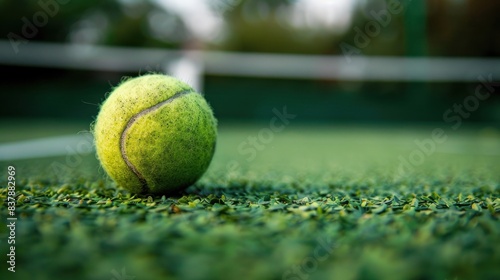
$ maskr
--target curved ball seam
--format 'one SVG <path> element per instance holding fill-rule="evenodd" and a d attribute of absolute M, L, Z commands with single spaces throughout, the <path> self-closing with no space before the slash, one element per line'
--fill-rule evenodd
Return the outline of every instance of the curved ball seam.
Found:
<path fill-rule="evenodd" d="M 120 136 L 120 151 L 123 159 L 132 172 L 136 175 L 139 180 L 141 184 L 141 193 L 145 193 L 149 191 L 149 188 L 146 180 L 143 175 L 139 172 L 132 162 L 128 158 L 125 147 L 125 142 L 128 131 L 137 120 L 141 117 L 160 108 L 161 107 L 172 102 L 174 100 L 184 95 L 191 93 L 197 93 L 191 89 L 188 90 L 185 90 L 178 92 L 166 100 L 159 103 L 151 107 L 145 109 L 136 114 L 130 118 Z"/>

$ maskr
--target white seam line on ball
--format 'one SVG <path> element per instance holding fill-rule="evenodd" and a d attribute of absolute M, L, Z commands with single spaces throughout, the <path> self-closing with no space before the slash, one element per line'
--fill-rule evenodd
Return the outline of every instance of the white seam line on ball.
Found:
<path fill-rule="evenodd" d="M 126 136 L 128 131 L 135 122 L 141 117 L 147 114 L 156 110 L 165 105 L 170 103 L 174 100 L 184 95 L 191 93 L 196 93 L 191 89 L 178 92 L 171 97 L 166 100 L 159 103 L 153 106 L 143 110 L 131 117 L 127 123 L 120 137 L 120 150 L 122 157 L 127 165 L 131 170 L 138 178 L 141 184 L 141 192 L 144 193 L 148 191 L 148 187 L 146 179 L 144 177 L 130 161 L 128 157 L 126 152 L 125 147 Z"/>

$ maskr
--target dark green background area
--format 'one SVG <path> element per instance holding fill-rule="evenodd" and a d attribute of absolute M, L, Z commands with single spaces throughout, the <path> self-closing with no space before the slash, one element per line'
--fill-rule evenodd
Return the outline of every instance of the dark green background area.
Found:
<path fill-rule="evenodd" d="M 284 54 L 345 55 L 339 46 L 343 43 L 357 48 L 360 56 L 448 58 L 498 58 L 500 47 L 497 34 L 500 27 L 500 21 L 495 12 L 499 9 L 500 2 L 487 0 L 441 1 L 395 1 L 401 4 L 402 12 L 387 15 L 391 19 L 385 24 L 380 23 L 379 16 L 390 11 L 390 0 L 359 1 L 352 9 L 350 25 L 343 30 L 331 30 L 327 28 L 299 27 L 281 22 L 279 14 L 292 6 L 297 1 L 285 0 L 235 0 L 213 1 L 210 7 L 224 24 L 226 35 L 213 42 L 207 42 L 192 34 L 182 16 L 173 11 L 161 9 L 153 1 L 123 2 L 113 0 L 72 1 L 59 5 L 58 12 L 29 42 L 44 42 L 173 50 L 192 49 L 253 53 Z M 286 106 L 304 122 L 341 123 L 399 123 L 442 122 L 444 112 L 474 93 L 477 83 L 451 82 L 428 83 L 391 81 L 381 82 L 352 82 L 337 80 L 305 79 L 243 78 L 228 76 L 205 76 L 203 91 L 221 120 L 267 121 L 272 115 L 272 109 Z M 140 69 L 132 73 L 124 73 L 60 70 L 49 68 L 18 67 L 0 63 L 0 94 L 3 99 L 0 118 L 60 119 L 92 121 L 98 111 L 98 107 L 112 87 L 118 84 L 122 76 L 136 76 L 141 73 Z M 0 28 L 5 40 L 10 32 L 21 33 L 23 16 L 29 19 L 41 9 L 37 1 L 18 1 L 14 4 L 5 0 L 0 2 L 0 13 L 4 22 Z M 464 121 L 496 126 L 500 123 L 500 96 L 497 91 L 490 98 L 480 104 L 480 108 Z M 168 37 L 159 38 L 154 36 L 149 21 L 154 14 L 175 27 L 175 33 L 181 40 Z M 369 42 L 365 47 L 355 43 L 360 30 L 364 30 L 376 21 L 381 31 L 368 38 Z M 94 42 L 77 41 L 73 35 L 83 30 L 100 34 Z M 30 62 L 20 60 L 24 65 Z"/>
<path fill-rule="evenodd" d="M 205 76 L 203 92 L 220 120 L 266 121 L 272 117 L 274 108 L 281 110 L 285 105 L 289 112 L 298 115 L 301 122 L 344 123 L 389 123 L 398 124 L 408 122 L 442 122 L 444 113 L 456 104 L 462 104 L 467 96 L 474 94 L 476 83 L 460 83 L 354 82 L 327 80 L 296 80 L 288 79 Z M 9 75 L 1 78 L 3 102 L 0 118 L 46 118 L 91 121 L 97 114 L 100 106 L 114 86 L 118 85 L 123 76 L 136 76 L 132 73 L 100 73 L 84 71 L 66 71 L 50 69 L 26 69 L 13 67 L 2 71 L 9 71 Z M 500 95 L 495 92 L 486 100 L 480 102 L 479 109 L 463 121 L 475 123 L 481 122 L 496 126 L 500 125 Z M 37 78 L 26 83 L 24 73 Z"/>

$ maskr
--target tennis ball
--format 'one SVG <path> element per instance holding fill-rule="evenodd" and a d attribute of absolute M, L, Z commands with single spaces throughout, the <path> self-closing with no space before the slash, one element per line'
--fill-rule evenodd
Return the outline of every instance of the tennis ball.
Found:
<path fill-rule="evenodd" d="M 196 182 L 207 169 L 214 153 L 216 140 L 216 120 L 210 107 L 202 95 L 186 84 L 173 77 L 157 74 L 150 74 L 126 80 L 116 87 L 102 105 L 93 127 L 97 156 L 106 172 L 117 184 L 133 193 L 146 194 L 165 194 L 184 188 Z"/>

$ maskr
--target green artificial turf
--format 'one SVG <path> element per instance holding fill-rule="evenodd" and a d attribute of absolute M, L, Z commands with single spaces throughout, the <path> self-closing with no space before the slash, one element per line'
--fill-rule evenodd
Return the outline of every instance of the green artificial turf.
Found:
<path fill-rule="evenodd" d="M 249 146 L 243 143 L 250 137 L 257 137 L 269 124 L 221 126 L 215 159 L 204 177 L 192 187 L 175 196 L 134 196 L 116 187 L 105 175 L 92 154 L 45 159 L 0 163 L 2 184 L 6 185 L 7 165 L 16 166 L 17 196 L 16 274 L 7 271 L 6 226 L 1 227 L 1 279 L 328 279 L 498 279 L 500 272 L 500 199 L 499 132 L 492 130 L 472 130 L 448 131 L 448 139 L 426 158 L 424 163 L 404 173 L 398 173 L 399 156 L 407 157 L 416 149 L 415 139 L 427 139 L 433 128 L 400 129 L 288 126 L 284 131 L 275 133 L 255 150 L 255 158 L 250 158 Z M 6 224 L 7 210 L 3 206 L 0 220 Z M 5 187 L 0 193 L 0 198 L 5 201 L 7 193 Z"/>

